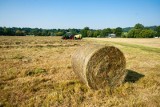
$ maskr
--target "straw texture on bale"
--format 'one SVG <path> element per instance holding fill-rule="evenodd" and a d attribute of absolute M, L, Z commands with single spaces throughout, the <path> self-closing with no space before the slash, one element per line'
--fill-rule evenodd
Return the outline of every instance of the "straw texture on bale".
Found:
<path fill-rule="evenodd" d="M 120 85 L 124 80 L 126 73 L 125 69 L 126 65 L 126 61 L 124 56 L 122 52 L 117 48 L 113 46 L 107 46 L 95 44 L 91 44 L 89 45 L 81 46 L 80 48 L 76 50 L 72 57 L 72 66 L 75 73 L 84 83 L 88 86 L 93 89 L 98 89 L 106 87 L 107 86 L 111 86 L 109 87 Z"/>

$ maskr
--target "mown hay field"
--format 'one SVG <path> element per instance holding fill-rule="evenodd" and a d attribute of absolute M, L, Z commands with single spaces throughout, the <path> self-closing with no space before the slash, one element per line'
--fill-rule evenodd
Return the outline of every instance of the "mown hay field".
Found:
<path fill-rule="evenodd" d="M 53 107 L 111 107 L 115 106 L 124 107 L 135 107 L 139 106 L 144 107 L 156 107 L 160 106 L 160 46 L 160 39 L 129 39 L 130 42 L 120 42 L 124 39 L 113 38 L 109 39 L 105 38 L 97 39 L 86 38 L 82 40 L 63 40 L 59 37 L 11 37 L 0 37 L 0 106 L 6 106 L 10 107 L 15 106 L 24 107 L 33 106 L 37 107 L 41 106 L 48 107 L 52 106 Z M 120 49 L 124 54 L 126 58 L 126 69 L 128 73 L 125 79 L 125 81 L 121 86 L 114 88 L 107 87 L 104 89 L 94 90 L 90 89 L 78 79 L 73 71 L 71 64 L 71 57 L 76 49 L 85 44 L 97 44 L 112 45 Z M 155 43 L 157 45 L 150 45 Z"/>

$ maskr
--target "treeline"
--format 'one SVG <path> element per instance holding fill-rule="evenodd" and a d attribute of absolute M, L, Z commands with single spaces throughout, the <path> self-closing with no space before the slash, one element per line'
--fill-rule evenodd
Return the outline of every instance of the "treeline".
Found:
<path fill-rule="evenodd" d="M 121 27 L 117 27 L 116 29 L 107 28 L 102 30 L 97 30 L 89 29 L 89 27 L 86 27 L 79 32 L 81 33 L 83 37 L 108 37 L 108 35 L 113 33 L 116 34 L 117 37 L 121 37 L 122 33 L 123 33 L 123 29 Z"/>
<path fill-rule="evenodd" d="M 28 35 L 33 36 L 33 35 L 36 36 L 63 36 L 63 35 L 67 33 L 65 32 L 73 32 L 71 33 L 76 34 L 80 33 L 81 30 L 79 29 L 49 29 L 33 28 L 22 28 L 14 27 L 10 28 L 4 27 L 0 27 L 0 35 L 3 36 L 30 36 Z"/>
<path fill-rule="evenodd" d="M 130 38 L 147 38 L 160 37 L 160 26 L 146 27 L 145 27 L 141 24 L 137 23 L 139 24 L 136 24 L 133 28 L 128 31 L 130 32 L 124 32 L 121 36 L 121 37 Z"/>
<path fill-rule="evenodd" d="M 90 29 L 87 27 L 85 27 L 85 28 L 81 30 L 81 33 L 83 37 L 108 37 L 108 35 L 114 33 L 112 34 L 116 34 L 116 37 L 129 38 L 147 38 L 160 37 L 160 26 L 157 26 L 145 27 L 141 24 L 137 23 L 139 24 L 137 24 L 133 27 L 124 28 L 118 27 L 115 29 L 108 28 L 101 30 L 94 30 Z"/>
<path fill-rule="evenodd" d="M 119 28 L 113 29 L 108 28 L 101 30 L 95 30 L 88 28 L 90 27 L 86 27 L 83 29 L 47 29 L 31 28 L 20 28 L 14 27 L 10 28 L 4 27 L 0 27 L 0 35 L 3 36 L 24 36 L 28 35 L 41 36 L 62 36 L 66 34 L 67 32 L 71 32 L 73 34 L 79 34 L 81 33 L 83 37 L 103 37 L 108 36 L 108 34 L 112 33 L 116 33 L 116 35 L 120 37 L 120 35 L 121 35 L 123 31 L 122 28 L 118 27 Z"/>
<path fill-rule="evenodd" d="M 141 24 L 137 23 L 134 27 L 120 28 L 122 27 L 112 28 L 99 29 L 97 30 L 91 29 L 88 27 L 83 28 L 85 29 L 51 29 L 27 28 L 20 28 L 14 27 L 10 28 L 4 27 L 0 27 L 0 36 L 25 36 L 29 35 L 40 36 L 62 36 L 66 34 L 67 32 L 71 32 L 73 34 L 82 34 L 83 37 L 108 37 L 109 34 L 114 34 L 117 36 L 115 37 L 132 38 L 147 38 L 160 37 L 160 26 L 146 27 L 145 27 Z"/>

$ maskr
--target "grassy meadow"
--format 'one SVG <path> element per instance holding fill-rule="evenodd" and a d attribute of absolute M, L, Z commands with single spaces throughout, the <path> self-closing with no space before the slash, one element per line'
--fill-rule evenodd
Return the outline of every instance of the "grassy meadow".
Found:
<path fill-rule="evenodd" d="M 160 39 L 132 39 L 110 38 L 85 38 L 81 40 L 63 40 L 59 37 L 6 37 L 2 36 L 0 39 L 0 107 L 56 107 L 159 107 L 160 105 Z M 82 45 L 89 44 L 99 44 L 112 45 L 118 47 L 125 55 L 127 64 L 126 69 L 128 73 L 125 79 L 125 83 L 120 86 L 115 88 L 106 87 L 106 89 L 93 90 L 88 88 L 85 84 L 81 83 L 74 73 L 72 69 L 71 62 L 71 57 L 75 50 Z"/>

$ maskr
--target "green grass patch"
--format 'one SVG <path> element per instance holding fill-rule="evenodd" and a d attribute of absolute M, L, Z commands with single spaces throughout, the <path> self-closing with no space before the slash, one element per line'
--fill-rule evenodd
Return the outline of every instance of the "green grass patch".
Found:
<path fill-rule="evenodd" d="M 18 54 L 12 57 L 14 58 L 11 59 L 21 59 L 25 58 L 25 56 Z"/>
<path fill-rule="evenodd" d="M 26 71 L 25 75 L 30 76 L 38 74 L 46 73 L 47 71 L 45 69 L 39 68 L 35 68 L 35 69 L 27 71 Z"/>
<path fill-rule="evenodd" d="M 160 48 L 151 47 L 145 46 L 134 44 L 122 43 L 116 42 L 112 42 L 112 43 L 124 46 L 134 48 L 138 48 L 144 51 L 151 52 L 160 53 Z"/>

